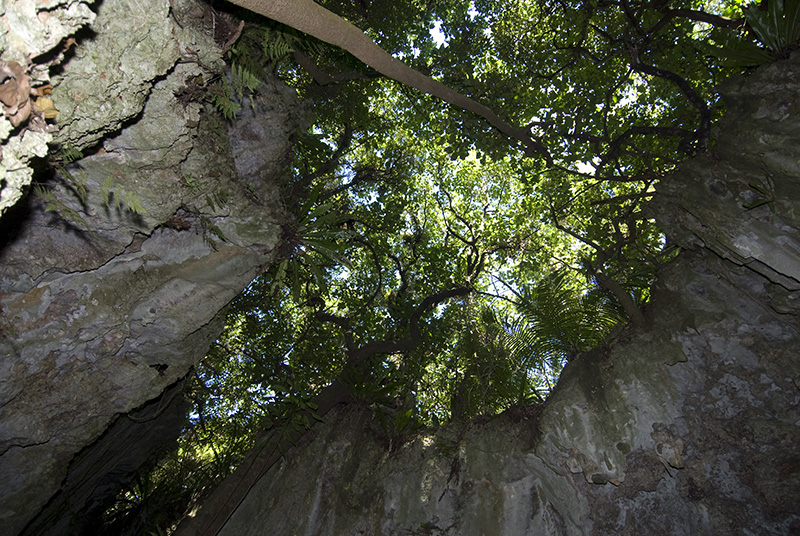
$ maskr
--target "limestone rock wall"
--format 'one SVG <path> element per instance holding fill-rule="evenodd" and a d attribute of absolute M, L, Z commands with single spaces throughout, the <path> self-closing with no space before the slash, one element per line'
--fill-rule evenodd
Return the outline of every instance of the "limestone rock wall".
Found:
<path fill-rule="evenodd" d="M 44 156 L 48 150 L 47 144 L 52 141 L 52 129 L 47 127 L 42 115 L 36 113 L 30 89 L 44 86 L 50 82 L 49 66 L 31 61 L 57 49 L 67 37 L 94 21 L 96 15 L 90 8 L 91 3 L 78 0 L 14 0 L 0 5 L 0 96 L 3 107 L 0 117 L 0 174 L 3 178 L 0 184 L 0 215 L 21 198 L 24 190 L 31 182 L 33 170 L 29 165 L 31 159 Z M 56 51 L 50 60 L 43 63 L 51 64 L 62 60 Z"/>
<path fill-rule="evenodd" d="M 274 260 L 286 217 L 277 194 L 277 179 L 291 158 L 291 138 L 304 119 L 294 92 L 277 82 L 263 85 L 255 111 L 248 106 L 241 122 L 261 127 L 260 139 L 235 140 L 237 155 L 231 149 L 227 125 L 203 107 L 202 96 L 190 98 L 200 81 L 223 75 L 220 43 L 230 36 L 218 34 L 223 24 L 206 4 L 192 0 L 153 1 L 105 0 L 88 14 L 80 2 L 69 3 L 92 25 L 69 49 L 52 80 L 52 98 L 59 111 L 53 136 L 59 142 L 91 154 L 66 166 L 61 180 L 47 183 L 52 199 L 46 203 L 31 195 L 5 212 L 0 223 L 0 533 L 44 534 L 41 518 L 56 515 L 44 507 L 61 489 L 73 506 L 88 507 L 105 475 L 131 471 L 132 458 L 119 456 L 131 447 L 128 433 L 106 431 L 125 414 L 157 399 L 201 358 L 222 327 L 221 309 Z M 88 458 L 101 473 L 84 470 Z"/>
<path fill-rule="evenodd" d="M 800 55 L 791 60 L 767 66 L 726 86 L 727 117 L 719 129 L 716 149 L 689 162 L 660 184 L 653 209 L 671 240 L 685 248 L 678 259 L 661 271 L 647 315 L 647 325 L 568 364 L 551 399 L 536 411 L 513 410 L 501 416 L 421 434 L 397 451 L 389 452 L 367 409 L 341 408 L 259 481 L 222 529 L 221 535 L 291 534 L 548 535 L 639 535 L 800 534 L 800 370 L 800 220 Z"/>
<path fill-rule="evenodd" d="M 183 396 L 184 382 L 180 380 L 168 388 L 157 398 L 115 420 L 99 439 L 78 453 L 70 464 L 68 472 L 58 491 L 36 515 L 21 534 L 27 536 L 59 536 L 103 533 L 103 514 L 113 503 L 121 488 L 135 483 L 136 470 L 159 454 L 173 448 L 185 422 L 191 403 Z"/>

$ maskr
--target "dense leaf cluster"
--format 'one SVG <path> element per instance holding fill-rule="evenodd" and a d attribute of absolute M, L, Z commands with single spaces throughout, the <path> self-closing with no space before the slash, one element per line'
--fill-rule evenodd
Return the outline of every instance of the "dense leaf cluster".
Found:
<path fill-rule="evenodd" d="M 270 21 L 249 22 L 231 51 L 233 86 L 217 96 L 257 91 L 257 77 L 274 70 L 313 106 L 314 127 L 298 136 L 291 178 L 282 193 L 295 219 L 285 225 L 282 261 L 255 280 L 231 306 L 226 330 L 194 373 L 191 397 L 195 404 L 179 454 L 173 454 L 166 466 L 212 468 L 208 483 L 225 476 L 261 432 L 308 426 L 314 398 L 336 379 L 347 384 L 351 397 L 373 408 L 392 445 L 420 426 L 496 413 L 516 404 L 540 403 L 547 397 L 566 361 L 601 343 L 627 323 L 637 328 L 658 267 L 675 256 L 646 210 L 658 181 L 684 158 L 712 145 L 712 122 L 721 112 L 714 88 L 732 72 L 708 43 L 728 43 L 751 27 L 765 45 L 774 33 L 793 34 L 782 41 L 780 54 L 797 42 L 794 1 L 760 17 L 749 7 L 748 26 L 737 4 L 694 0 L 473 0 L 329 0 L 318 2 L 367 32 L 381 47 L 419 71 L 486 106 L 524 136 L 509 138 L 480 117 L 378 75 L 347 53 Z"/>

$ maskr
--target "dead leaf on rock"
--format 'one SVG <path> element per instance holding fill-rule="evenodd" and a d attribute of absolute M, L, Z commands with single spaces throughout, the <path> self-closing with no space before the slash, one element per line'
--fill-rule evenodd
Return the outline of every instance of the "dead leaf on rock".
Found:
<path fill-rule="evenodd" d="M 34 106 L 36 110 L 44 114 L 45 119 L 53 119 L 59 114 L 59 110 L 55 108 L 53 101 L 50 98 L 42 96 L 37 98 L 34 102 Z"/>
<path fill-rule="evenodd" d="M 6 116 L 14 126 L 18 126 L 28 118 L 31 112 L 31 108 L 29 96 L 31 92 L 30 83 L 30 78 L 24 71 L 22 67 L 18 62 L 12 61 L 0 61 L 0 100 L 3 104 L 4 112 Z"/>
<path fill-rule="evenodd" d="M 46 96 L 52 93 L 52 84 L 46 84 L 35 88 L 31 89 L 31 94 L 38 96 Z"/>

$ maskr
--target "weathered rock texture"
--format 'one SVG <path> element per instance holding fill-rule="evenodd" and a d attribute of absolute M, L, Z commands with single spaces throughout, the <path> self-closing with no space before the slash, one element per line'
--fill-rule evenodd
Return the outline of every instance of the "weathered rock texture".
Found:
<path fill-rule="evenodd" d="M 686 249 L 660 274 L 644 330 L 626 332 L 622 339 L 578 358 L 567 366 L 550 401 L 528 414 L 520 411 L 419 436 L 395 453 L 388 452 L 366 410 L 341 409 L 259 480 L 219 534 L 227 535 L 290 534 L 373 535 L 377 534 L 526 535 L 641 535 L 800 534 L 800 358 L 800 145 L 800 56 L 792 60 L 761 68 L 756 74 L 727 85 L 725 94 L 729 109 L 714 150 L 687 163 L 660 184 L 654 206 L 669 238 Z"/>
<path fill-rule="evenodd" d="M 59 533 L 71 520 L 58 520 L 58 504 L 70 504 L 73 511 L 91 509 L 113 476 L 129 471 L 142 461 L 142 453 L 129 443 L 132 432 L 119 424 L 127 412 L 147 413 L 146 402 L 158 398 L 199 360 L 222 328 L 220 310 L 275 258 L 285 219 L 277 193 L 276 179 L 289 163 L 291 139 L 303 118 L 295 93 L 279 83 L 264 84 L 258 104 L 231 131 L 249 133 L 229 138 L 227 128 L 195 98 L 200 83 L 222 73 L 220 36 L 212 33 L 223 25 L 204 4 L 190 0 L 155 1 L 103 0 L 90 32 L 71 49 L 60 73 L 53 77 L 53 99 L 60 110 L 56 139 L 79 149 L 94 145 L 93 154 L 66 167 L 71 179 L 51 183 L 52 204 L 64 219 L 44 210 L 44 204 L 31 196 L 3 215 L 0 250 L 0 531 L 3 535 L 30 534 Z M 151 428 L 165 425 L 163 420 L 154 419 Z M 42 509 L 54 497 L 50 509 Z"/>
<path fill-rule="evenodd" d="M 28 89 L 45 86 L 50 80 L 48 67 L 63 60 L 63 54 L 56 53 L 42 63 L 31 62 L 31 58 L 36 58 L 55 50 L 62 40 L 94 20 L 96 14 L 88 7 L 91 3 L 78 0 L 16 0 L 0 4 L 0 87 L 3 91 L 3 106 L 0 112 L 0 215 L 21 198 L 25 188 L 31 182 L 33 171 L 29 164 L 31 158 L 44 156 L 48 150 L 47 144 L 52 140 L 52 131 L 45 124 L 43 116 L 33 117 L 35 110 Z M 12 88 L 22 88 L 14 102 L 9 101 L 6 91 Z M 17 69 L 8 67 L 12 61 Z"/>
<path fill-rule="evenodd" d="M 175 446 L 175 442 L 185 422 L 190 405 L 183 395 L 184 381 L 179 381 L 165 390 L 162 395 L 142 407 L 119 418 L 106 430 L 101 438 L 91 444 L 72 461 L 67 475 L 58 492 L 27 526 L 22 534 L 34 536 L 59 536 L 102 533 L 103 513 L 112 505 L 122 486 L 132 482 L 138 468 L 151 461 L 153 457 Z"/>

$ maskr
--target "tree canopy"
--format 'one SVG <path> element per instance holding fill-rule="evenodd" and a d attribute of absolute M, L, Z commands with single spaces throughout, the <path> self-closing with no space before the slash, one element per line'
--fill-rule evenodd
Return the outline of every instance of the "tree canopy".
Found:
<path fill-rule="evenodd" d="M 601 343 L 626 324 L 635 329 L 645 322 L 644 312 L 657 269 L 676 255 L 647 211 L 658 181 L 686 157 L 713 147 L 713 121 L 723 112 L 714 87 L 744 67 L 785 53 L 796 41 L 796 2 L 772 2 L 761 11 L 733 2 L 697 0 L 447 0 L 235 0 L 238 5 L 271 18 L 233 10 L 244 21 L 238 41 L 230 49 L 231 77 L 218 81 L 213 98 L 219 110 L 230 117 L 249 99 L 257 108 L 259 79 L 271 71 L 295 88 L 312 110 L 312 128 L 298 134 L 292 170 L 282 191 L 291 219 L 284 227 L 284 258 L 251 284 L 231 306 L 226 330 L 194 373 L 191 395 L 195 404 L 180 451 L 160 466 L 162 483 L 169 468 L 208 467 L 209 481 L 229 472 L 260 431 L 282 423 L 303 428 L 315 410 L 314 396 L 334 381 L 344 382 L 353 398 L 373 407 L 391 445 L 418 427 L 500 412 L 513 405 L 544 402 L 565 362 Z M 119 505 L 111 517 L 126 513 Z"/>

